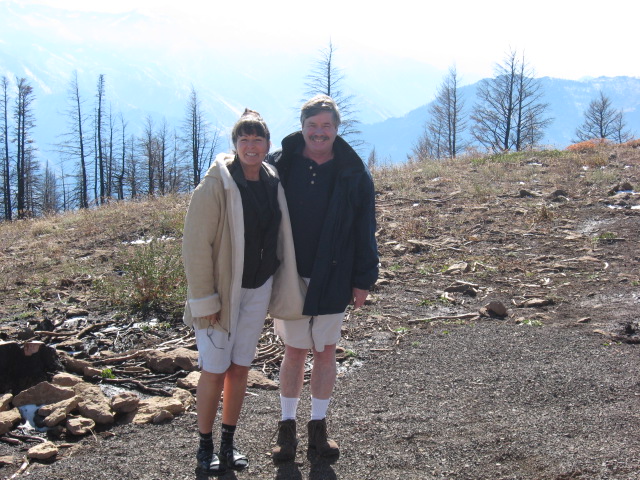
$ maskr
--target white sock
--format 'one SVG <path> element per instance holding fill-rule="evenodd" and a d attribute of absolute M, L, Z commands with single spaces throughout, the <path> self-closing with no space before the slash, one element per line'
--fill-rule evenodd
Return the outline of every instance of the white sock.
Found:
<path fill-rule="evenodd" d="M 331 399 L 318 399 L 312 397 L 311 420 L 321 420 L 325 418 L 329 403 Z"/>
<path fill-rule="evenodd" d="M 280 395 L 281 408 L 282 414 L 281 420 L 287 420 L 296 419 L 298 403 L 300 398 L 290 398 L 284 397 Z"/>

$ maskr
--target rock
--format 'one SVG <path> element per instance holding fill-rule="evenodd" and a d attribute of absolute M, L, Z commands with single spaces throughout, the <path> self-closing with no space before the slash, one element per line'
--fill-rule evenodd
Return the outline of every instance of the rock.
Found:
<path fill-rule="evenodd" d="M 3 412 L 9 410 L 13 398 L 13 394 L 5 393 L 7 394 L 0 395 L 0 412 Z"/>
<path fill-rule="evenodd" d="M 118 413 L 129 413 L 135 411 L 138 407 L 140 400 L 139 396 L 132 392 L 124 392 L 111 397 L 111 406 L 112 410 Z"/>
<path fill-rule="evenodd" d="M 488 316 L 506 317 L 508 314 L 508 310 L 502 302 L 496 301 L 492 301 L 480 309 L 481 314 Z"/>
<path fill-rule="evenodd" d="M 632 191 L 634 190 L 632 185 L 628 182 L 624 182 L 624 183 L 616 185 L 609 190 L 608 195 L 611 196 L 615 195 L 619 192 L 625 192 Z"/>
<path fill-rule="evenodd" d="M 568 199 L 569 195 L 566 191 L 561 189 L 558 189 L 551 193 L 548 198 L 552 199 L 561 197 L 565 199 Z"/>
<path fill-rule="evenodd" d="M 99 387 L 85 382 L 82 382 L 75 385 L 73 389 L 80 398 L 78 406 L 78 410 L 82 416 L 89 418 L 100 424 L 113 424 L 115 417 L 111 409 L 110 402 Z"/>
<path fill-rule="evenodd" d="M 450 293 L 457 292 L 466 295 L 474 297 L 478 294 L 479 290 L 479 286 L 475 284 L 470 283 L 461 281 L 456 281 L 455 283 L 444 289 L 445 292 Z"/>
<path fill-rule="evenodd" d="M 466 262 L 459 262 L 453 264 L 447 268 L 447 270 L 443 273 L 448 274 L 466 273 L 470 271 L 470 267 L 468 263 Z"/>
<path fill-rule="evenodd" d="M 405 245 L 400 244 L 396 244 L 392 249 L 392 251 L 393 255 L 397 256 L 401 256 L 407 253 L 408 249 Z"/>
<path fill-rule="evenodd" d="M 38 353 L 39 352 L 41 347 L 45 346 L 44 342 L 38 341 L 28 341 L 23 344 L 23 352 L 25 356 L 25 357 L 29 357 Z"/>
<path fill-rule="evenodd" d="M 88 366 L 90 367 L 85 367 L 83 371 L 83 376 L 90 379 L 93 378 L 97 378 L 101 377 L 102 371 L 101 369 L 96 368 L 92 366 Z"/>
<path fill-rule="evenodd" d="M 63 422 L 66 418 L 68 414 L 77 408 L 80 400 L 78 396 L 73 397 L 53 404 L 45 405 L 38 410 L 38 414 L 45 417 L 43 423 L 48 427 L 53 427 Z"/>
<path fill-rule="evenodd" d="M 177 382 L 177 386 L 184 389 L 189 390 L 196 390 L 197 386 L 200 376 L 200 371 L 194 371 L 189 373 L 186 377 L 178 379 Z"/>
<path fill-rule="evenodd" d="M 414 239 L 410 239 L 406 242 L 410 245 L 412 254 L 413 253 L 425 253 L 429 251 L 431 247 L 427 242 L 420 240 Z"/>
<path fill-rule="evenodd" d="M 51 382 L 52 383 L 60 386 L 71 387 L 83 381 L 81 377 L 64 372 L 56 374 L 52 379 Z"/>
<path fill-rule="evenodd" d="M 88 310 L 81 308 L 76 307 L 72 307 L 66 310 L 66 318 L 84 317 L 85 316 L 89 315 L 89 314 Z"/>
<path fill-rule="evenodd" d="M 89 433 L 94 429 L 96 425 L 94 421 L 88 418 L 82 417 L 75 417 L 67 419 L 66 425 L 67 429 L 72 435 L 80 436 L 85 435 Z"/>
<path fill-rule="evenodd" d="M 591 322 L 591 317 L 584 317 L 578 320 L 577 321 L 578 324 L 583 324 Z"/>
<path fill-rule="evenodd" d="M 187 390 L 179 388 L 176 388 L 172 394 L 173 397 L 178 399 L 184 406 L 186 411 L 190 409 L 195 408 L 196 402 L 195 397 Z"/>
<path fill-rule="evenodd" d="M 46 441 L 48 442 L 41 443 L 29 449 L 26 456 L 30 459 L 39 460 L 47 460 L 52 458 L 56 456 L 58 452 L 57 446 L 52 442 Z"/>
<path fill-rule="evenodd" d="M 539 197 L 540 195 L 539 193 L 533 192 L 525 189 L 521 189 L 518 196 L 521 198 L 526 198 Z"/>
<path fill-rule="evenodd" d="M 162 410 L 166 410 L 173 415 L 183 414 L 186 408 L 180 399 L 173 396 L 171 397 L 153 397 L 140 401 L 137 412 L 133 412 L 124 420 L 136 424 L 153 423 L 153 419 L 158 417 Z"/>
<path fill-rule="evenodd" d="M 68 371 L 79 374 L 83 375 L 85 368 L 89 368 L 92 367 L 92 363 L 85 360 L 79 359 L 74 358 L 66 354 L 61 355 L 62 361 Z"/>
<path fill-rule="evenodd" d="M 6 411 L 0 413 L 0 435 L 3 435 L 12 430 L 16 424 L 18 424 L 21 420 L 21 416 L 19 410 L 16 408 Z"/>
<path fill-rule="evenodd" d="M 188 371 L 192 371 L 197 369 L 198 361 L 198 352 L 196 351 L 181 347 L 169 352 L 151 351 L 146 353 L 147 366 L 152 370 L 159 373 L 175 373 L 179 368 Z"/>
<path fill-rule="evenodd" d="M 17 463 L 17 461 L 16 457 L 12 456 L 0 456 L 0 466 L 9 465 L 13 465 Z"/>
<path fill-rule="evenodd" d="M 151 419 L 151 423 L 155 424 L 159 424 L 164 422 L 173 420 L 175 418 L 173 414 L 167 410 L 161 410 Z"/>
<path fill-rule="evenodd" d="M 534 298 L 524 301 L 521 305 L 522 307 L 535 308 L 539 308 L 544 306 L 553 305 L 553 301 L 551 299 L 545 298 Z"/>
<path fill-rule="evenodd" d="M 70 388 L 54 385 L 48 382 L 42 382 L 22 392 L 15 396 L 12 402 L 15 407 L 32 404 L 39 405 L 54 403 L 74 397 L 74 391 Z"/>
<path fill-rule="evenodd" d="M 248 387 L 257 388 L 268 390 L 278 390 L 278 384 L 261 373 L 255 370 L 250 370 L 248 378 Z"/>

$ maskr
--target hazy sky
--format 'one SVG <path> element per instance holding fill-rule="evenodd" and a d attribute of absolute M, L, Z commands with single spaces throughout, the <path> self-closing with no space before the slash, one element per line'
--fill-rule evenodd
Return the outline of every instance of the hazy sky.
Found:
<path fill-rule="evenodd" d="M 328 44 L 329 38 L 338 47 L 342 60 L 347 62 L 350 55 L 370 55 L 374 62 L 376 54 L 384 52 L 413 58 L 444 70 L 455 63 L 459 74 L 469 81 L 492 75 L 495 63 L 501 61 L 511 48 L 523 54 L 537 76 L 577 79 L 587 76 L 640 76 L 640 64 L 637 60 L 637 17 L 629 0 L 583 1 L 567 0 L 517 2 L 513 0 L 470 0 L 428 2 L 419 0 L 360 1 L 346 0 L 335 1 L 245 0 L 236 1 L 196 0 L 0 0 L 15 4 L 38 4 L 82 12 L 133 13 L 127 21 L 106 21 L 98 15 L 93 16 L 95 24 L 84 24 L 85 31 L 71 30 L 66 24 L 73 21 L 73 14 L 49 23 L 42 17 L 32 19 L 34 26 L 56 29 L 70 37 L 93 36 L 95 40 L 127 44 L 163 46 L 168 51 L 195 50 L 199 48 L 224 48 L 243 57 L 249 66 L 254 55 L 282 54 L 289 51 L 315 53 Z"/>

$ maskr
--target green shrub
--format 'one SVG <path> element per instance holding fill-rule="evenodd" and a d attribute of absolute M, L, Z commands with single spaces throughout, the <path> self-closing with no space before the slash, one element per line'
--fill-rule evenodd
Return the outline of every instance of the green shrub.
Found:
<path fill-rule="evenodd" d="M 120 272 L 101 281 L 101 288 L 107 295 L 111 304 L 128 310 L 132 313 L 141 313 L 145 315 L 153 312 L 160 313 L 169 313 L 176 316 L 180 316 L 186 295 L 186 281 L 181 256 L 181 246 L 179 241 L 162 241 L 155 239 L 144 245 L 132 245 L 122 255 Z"/>

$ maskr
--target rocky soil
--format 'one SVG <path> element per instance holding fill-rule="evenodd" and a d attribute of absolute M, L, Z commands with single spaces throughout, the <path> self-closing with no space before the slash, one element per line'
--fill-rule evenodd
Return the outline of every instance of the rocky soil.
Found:
<path fill-rule="evenodd" d="M 629 146 L 583 153 L 553 152 L 518 154 L 451 162 L 437 162 L 375 169 L 382 274 L 366 307 L 350 313 L 344 329 L 337 388 L 330 409 L 329 430 L 342 446 L 340 459 L 327 461 L 306 450 L 305 420 L 309 412 L 308 389 L 301 403 L 299 422 L 301 441 L 296 462 L 274 466 L 269 456 L 279 412 L 277 391 L 251 386 L 237 437 L 239 447 L 251 457 L 249 470 L 222 478 L 283 479 L 639 479 L 640 475 L 640 205 L 640 152 Z M 52 348 L 65 341 L 63 350 L 101 372 L 106 358 L 133 356 L 114 365 L 116 376 L 130 390 L 147 396 L 170 391 L 189 375 L 189 366 L 141 380 L 126 369 L 152 367 L 139 351 L 194 347 L 190 337 L 171 310 L 142 318 L 114 312 L 97 280 L 121 272 L 116 245 L 154 234 L 180 235 L 167 226 L 169 212 L 184 212 L 185 199 L 167 205 L 158 200 L 128 206 L 129 212 L 105 213 L 98 221 L 115 218 L 123 224 L 88 235 L 79 225 L 63 229 L 33 219 L 17 228 L 0 225 L 2 275 L 0 310 L 0 336 L 7 342 L 40 342 Z M 88 436 L 63 433 L 55 438 L 17 428 L 0 439 L 0 478 L 65 479 L 174 479 L 199 478 L 194 469 L 196 433 L 194 410 L 157 423 L 136 424 L 118 420 L 115 424 L 95 427 Z M 275 383 L 281 347 L 266 328 L 254 369 Z M 27 452 L 40 438 L 52 441 L 59 450 L 54 460 L 25 459 Z M 89 383 L 108 384 L 101 376 L 84 375 Z M 142 219 L 166 226 L 160 233 Z M 77 221 L 63 215 L 55 225 Z M 64 338 L 51 333 L 73 333 Z"/>

